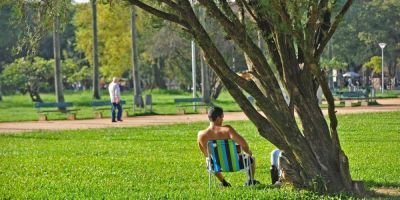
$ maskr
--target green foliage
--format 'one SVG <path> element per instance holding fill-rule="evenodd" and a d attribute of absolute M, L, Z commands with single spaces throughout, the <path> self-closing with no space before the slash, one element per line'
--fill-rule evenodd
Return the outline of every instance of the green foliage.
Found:
<path fill-rule="evenodd" d="M 30 55 L 36 55 L 39 46 L 42 38 L 48 34 L 48 31 L 53 29 L 53 23 L 55 18 L 59 18 L 63 29 L 69 20 L 69 16 L 71 9 L 71 0 L 44 0 L 36 1 L 14 0 L 5 0 L 1 6 L 11 6 L 13 11 L 13 16 L 12 21 L 22 27 L 24 31 L 20 32 L 18 43 L 16 47 L 18 52 L 22 52 L 26 51 Z"/>
<path fill-rule="evenodd" d="M 0 25 L 1 29 L 0 34 L 0 73 L 3 65 L 7 63 L 11 63 L 15 58 L 14 51 L 13 53 L 13 48 L 16 44 L 17 40 L 17 36 L 22 32 L 22 28 L 21 27 L 16 25 L 12 25 L 12 23 L 10 23 L 12 15 L 12 7 L 8 5 L 2 7 L 0 4 Z"/>
<path fill-rule="evenodd" d="M 255 199 L 358 199 L 345 194 L 334 196 L 324 196 L 301 190 L 295 190 L 288 187 L 276 188 L 267 185 L 270 181 L 269 166 L 269 154 L 275 147 L 267 141 L 260 138 L 255 127 L 248 121 L 229 123 L 246 138 L 257 160 L 257 170 L 256 177 L 264 184 L 254 187 L 243 187 L 246 177 L 243 173 L 227 173 L 225 178 L 233 184 L 231 188 L 216 188 L 209 192 L 208 187 L 208 178 L 203 157 L 198 149 L 196 142 L 196 132 L 207 127 L 208 123 L 183 123 L 178 125 L 84 130 L 26 133 L 7 135 L 0 135 L 0 199 L 72 199 L 90 198 L 97 199 Z M 366 181 L 366 187 L 399 187 L 400 183 L 398 179 L 400 175 L 398 149 L 400 149 L 399 128 L 400 112 L 361 114 L 339 116 L 339 131 L 342 145 L 350 160 L 350 167 L 353 178 Z"/>
<path fill-rule="evenodd" d="M 130 14 L 130 8 L 117 3 L 113 4 L 97 4 L 98 37 L 98 46 L 100 62 L 100 71 L 103 77 L 105 77 L 109 79 L 114 76 L 122 77 L 123 73 L 131 69 L 131 37 Z M 82 4 L 77 6 L 76 13 L 74 17 L 73 22 L 76 28 L 76 48 L 85 53 L 88 61 L 92 66 L 93 58 L 92 52 L 93 46 L 93 39 L 91 22 L 92 18 L 90 14 L 91 10 L 90 4 Z"/>
<path fill-rule="evenodd" d="M 334 57 L 330 60 L 322 58 L 320 62 L 321 62 L 321 66 L 326 69 L 343 69 L 347 67 L 348 65 L 347 63 L 339 61 L 336 57 Z"/>
<path fill-rule="evenodd" d="M 369 69 L 371 69 L 376 73 L 380 73 L 381 71 L 381 66 L 382 60 L 380 56 L 373 56 L 368 62 L 364 63 L 364 65 L 363 66 Z"/>
<path fill-rule="evenodd" d="M 333 38 L 333 54 L 341 60 L 359 65 L 368 62 L 370 58 L 376 55 L 380 55 L 381 50 L 377 43 L 384 42 L 389 45 L 385 48 L 385 61 L 387 58 L 390 67 L 394 67 L 398 57 L 399 45 L 400 40 L 397 33 L 400 31 L 400 23 L 398 19 L 400 18 L 400 5 L 398 0 L 389 0 L 385 1 L 377 0 L 371 0 L 369 1 L 354 1 L 354 4 L 346 15 L 342 25 L 338 29 Z"/>
<path fill-rule="evenodd" d="M 33 59 L 27 58 L 22 58 L 16 59 L 13 63 L 6 65 L 0 77 L 3 91 L 8 91 L 19 90 L 23 94 L 24 94 L 30 91 L 38 91 L 48 86 L 48 82 L 51 78 L 53 73 L 53 61 L 44 59 L 39 57 L 34 57 Z"/>
<path fill-rule="evenodd" d="M 62 73 L 66 78 L 65 82 L 66 81 L 69 84 L 73 84 L 73 83 L 91 80 L 92 77 L 91 76 L 92 72 L 90 68 L 87 66 L 83 65 L 83 66 L 75 60 L 68 58 L 69 59 L 62 60 Z"/>

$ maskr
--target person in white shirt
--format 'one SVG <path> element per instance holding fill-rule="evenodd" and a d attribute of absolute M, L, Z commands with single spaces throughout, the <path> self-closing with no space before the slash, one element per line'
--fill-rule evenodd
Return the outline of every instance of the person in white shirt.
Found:
<path fill-rule="evenodd" d="M 272 183 L 273 184 L 279 183 L 279 179 L 280 179 L 282 173 L 280 164 L 279 160 L 282 155 L 282 152 L 278 149 L 276 149 L 271 152 L 270 160 L 271 158 L 271 166 L 270 170 Z"/>
<path fill-rule="evenodd" d="M 119 82 L 119 78 L 117 77 L 113 77 L 113 81 L 110 83 L 108 88 L 112 105 L 112 110 L 111 108 L 112 116 L 112 122 L 118 122 L 115 120 L 122 121 L 122 113 L 121 98 Z M 115 116 L 115 110 L 118 109 L 117 116 Z"/>

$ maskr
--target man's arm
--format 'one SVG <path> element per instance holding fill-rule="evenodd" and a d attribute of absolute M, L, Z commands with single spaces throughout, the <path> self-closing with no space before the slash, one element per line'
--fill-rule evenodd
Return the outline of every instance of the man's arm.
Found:
<path fill-rule="evenodd" d="M 116 102 L 119 103 L 120 103 L 121 98 L 120 89 L 120 85 L 118 84 L 116 84 L 115 92 L 116 98 Z"/>
<path fill-rule="evenodd" d="M 204 136 L 203 138 L 201 130 L 198 134 L 198 138 L 197 139 L 198 145 L 200 149 L 206 158 L 207 157 L 208 157 L 207 149 L 204 147 Z"/>
<path fill-rule="evenodd" d="M 241 135 L 237 133 L 235 129 L 228 125 L 226 127 L 228 128 L 229 134 L 231 139 L 235 140 L 236 143 L 240 145 L 244 152 L 250 155 L 251 157 L 252 153 L 247 142 L 246 141 Z"/>

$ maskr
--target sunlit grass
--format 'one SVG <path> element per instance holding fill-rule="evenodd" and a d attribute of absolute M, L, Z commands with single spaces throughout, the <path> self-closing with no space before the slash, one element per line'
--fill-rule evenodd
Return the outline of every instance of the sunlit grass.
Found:
<path fill-rule="evenodd" d="M 225 178 L 232 183 L 233 187 L 228 189 L 215 188 L 211 194 L 208 190 L 208 179 L 203 158 L 197 147 L 196 138 L 197 131 L 206 127 L 208 123 L 183 124 L 167 126 L 107 129 L 97 129 L 74 131 L 40 132 L 24 133 L 12 135 L 0 135 L 0 199 L 71 199 L 94 198 L 121 199 L 125 198 L 136 199 L 272 199 L 311 199 L 332 198 L 345 199 L 349 196 L 325 197 L 308 192 L 293 190 L 289 188 L 278 189 L 269 187 L 270 180 L 269 169 L 269 152 L 275 148 L 267 141 L 258 135 L 255 128 L 249 121 L 228 122 L 240 132 L 248 141 L 258 162 L 256 178 L 264 184 L 254 188 L 243 187 L 246 176 L 242 173 L 227 174 Z M 400 188 L 400 169 L 398 165 L 400 159 L 400 112 L 385 113 L 342 115 L 338 116 L 341 143 L 350 161 L 350 166 L 353 179 L 364 180 L 368 187 L 386 186 Z"/>
<path fill-rule="evenodd" d="M 148 90 L 143 93 L 143 98 L 148 94 L 152 94 L 152 113 L 149 112 L 149 106 L 147 109 L 148 113 L 144 113 L 144 109 L 136 109 L 134 114 L 132 107 L 133 101 L 133 96 L 132 92 L 126 91 L 122 92 L 122 97 L 126 102 L 125 108 L 130 116 L 148 114 L 176 114 L 177 110 L 174 101 L 175 98 L 191 98 L 192 94 L 187 92 L 160 90 Z M 28 95 L 14 95 L 10 96 L 4 96 L 2 101 L 0 101 L 0 122 L 21 121 L 38 120 L 38 115 L 33 103 Z M 94 118 L 94 113 L 91 105 L 92 99 L 91 91 L 80 91 L 76 92 L 72 91 L 65 91 L 65 102 L 72 102 L 75 108 L 79 108 L 80 110 L 77 114 L 77 118 L 80 119 Z M 239 107 L 227 92 L 222 92 L 220 98 L 212 104 L 223 106 L 226 111 L 240 111 Z M 48 114 L 48 118 L 51 120 L 67 119 L 67 115 L 62 113 L 55 112 Z M 54 94 L 42 94 L 41 96 L 44 102 L 55 102 L 55 98 Z M 108 91 L 102 89 L 101 100 L 104 101 L 109 101 Z M 104 110 L 103 115 L 105 117 L 110 117 L 110 112 Z M 191 109 L 187 109 L 188 113 L 195 113 Z"/>

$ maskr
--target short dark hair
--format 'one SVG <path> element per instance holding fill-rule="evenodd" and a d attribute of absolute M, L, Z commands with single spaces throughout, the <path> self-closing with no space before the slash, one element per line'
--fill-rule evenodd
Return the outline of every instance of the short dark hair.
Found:
<path fill-rule="evenodd" d="M 217 118 L 223 115 L 223 109 L 220 107 L 214 106 L 216 107 L 211 107 L 211 108 L 208 113 L 208 117 L 210 121 L 214 122 Z"/>

